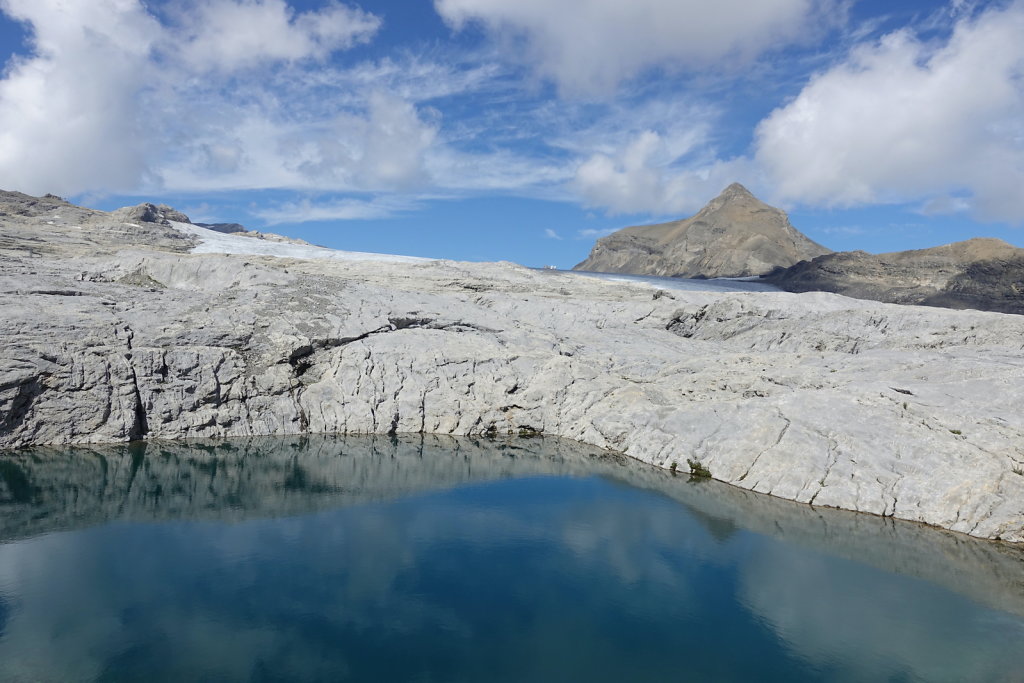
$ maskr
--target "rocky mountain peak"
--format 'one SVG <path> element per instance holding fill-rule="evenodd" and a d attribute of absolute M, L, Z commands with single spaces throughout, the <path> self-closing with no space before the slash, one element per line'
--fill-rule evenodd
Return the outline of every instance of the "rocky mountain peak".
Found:
<path fill-rule="evenodd" d="M 732 183 L 717 196 L 706 204 L 693 218 L 705 217 L 709 214 L 725 210 L 732 212 L 730 218 L 723 219 L 722 224 L 729 230 L 738 231 L 747 230 L 753 222 L 740 219 L 740 215 L 744 212 L 750 213 L 762 211 L 776 212 L 782 215 L 788 226 L 788 219 L 782 211 L 763 202 L 753 195 L 746 187 L 739 183 Z"/>
<path fill-rule="evenodd" d="M 575 267 L 581 270 L 698 278 L 760 276 L 831 251 L 795 230 L 784 212 L 760 201 L 741 184 L 732 183 L 691 218 L 661 224 L 629 227 L 599 240 L 587 260 Z"/>
<path fill-rule="evenodd" d="M 754 198 L 753 194 L 744 186 L 738 182 L 734 182 L 722 191 L 717 199 L 746 198 Z"/>

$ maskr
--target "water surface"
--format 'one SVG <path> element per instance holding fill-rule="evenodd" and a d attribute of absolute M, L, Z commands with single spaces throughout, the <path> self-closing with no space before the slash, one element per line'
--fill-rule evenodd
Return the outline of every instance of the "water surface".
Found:
<path fill-rule="evenodd" d="M 693 481 L 557 439 L 482 441 L 443 438 L 315 437 L 23 451 L 0 459 L 0 680 L 362 680 L 366 681 L 921 680 L 1021 680 L 1024 676 L 1024 564 L 1019 550 L 919 526 L 789 503 L 708 481 Z"/>

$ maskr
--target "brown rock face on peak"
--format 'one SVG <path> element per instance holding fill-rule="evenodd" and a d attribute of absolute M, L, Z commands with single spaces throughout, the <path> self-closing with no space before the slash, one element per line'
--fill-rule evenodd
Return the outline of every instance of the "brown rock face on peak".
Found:
<path fill-rule="evenodd" d="M 575 266 L 576 270 L 695 278 L 738 277 L 762 275 L 831 252 L 808 238 L 791 225 L 785 212 L 761 202 L 739 183 L 733 183 L 691 218 L 662 224 L 628 227 L 599 240 L 586 260 Z"/>

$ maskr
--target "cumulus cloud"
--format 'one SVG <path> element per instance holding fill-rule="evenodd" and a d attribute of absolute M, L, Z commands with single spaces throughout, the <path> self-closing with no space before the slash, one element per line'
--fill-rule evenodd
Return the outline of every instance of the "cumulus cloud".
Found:
<path fill-rule="evenodd" d="M 320 110 L 292 101 L 282 103 L 273 88 L 274 68 L 287 69 L 302 60 L 316 60 L 369 38 L 381 23 L 375 16 L 331 1 L 318 10 L 295 12 L 282 0 L 197 0 L 160 20 L 139 0 L 94 0 L 88 3 L 69 3 L 63 0 L 0 0 L 0 9 L 29 28 L 31 54 L 14 59 L 0 83 L 0 186 L 36 194 L 170 190 L 317 186 L 294 162 L 291 146 L 297 139 L 302 149 L 321 146 L 303 160 L 330 162 L 332 145 L 347 144 L 351 154 L 333 157 L 340 168 L 326 168 L 325 178 L 359 179 L 364 186 L 406 186 L 424 175 L 421 153 L 433 140 L 435 127 L 420 120 L 415 109 L 399 99 L 369 92 L 347 93 L 355 101 L 331 112 L 335 126 Z M 350 123 L 350 130 L 337 133 L 338 121 Z M 266 67 L 257 75 L 246 70 L 257 64 Z"/>
<path fill-rule="evenodd" d="M 763 0 L 753 3 L 742 0 L 676 0 L 670 3 L 659 0 L 561 0 L 435 0 L 436 10 L 456 30 L 471 22 L 479 22 L 518 53 L 524 53 L 543 75 L 554 79 L 565 92 L 590 94 L 608 92 L 621 81 L 648 67 L 702 67 L 723 59 L 746 60 L 766 50 L 805 39 L 823 25 L 842 15 L 842 5 L 831 0 Z"/>
<path fill-rule="evenodd" d="M 680 168 L 672 165 L 677 156 L 663 137 L 654 131 L 645 131 L 613 154 L 595 153 L 578 166 L 572 185 L 588 205 L 606 208 L 612 213 L 633 213 L 674 214 L 698 208 L 727 185 L 749 173 L 746 160 L 719 161 Z"/>
<path fill-rule="evenodd" d="M 46 192 L 75 193 L 87 188 L 122 189 L 133 187 L 146 172 L 145 133 L 139 122 L 140 110 L 135 96 L 150 76 L 149 60 L 162 28 L 135 0 L 97 0 L 87 3 L 69 3 L 58 0 L 0 0 L 0 10 L 32 27 L 33 57 L 15 59 L 0 84 L 0 186 L 40 194 Z"/>
<path fill-rule="evenodd" d="M 975 215 L 989 220 L 1024 221 L 1024 68 L 1024 3 L 1018 1 L 971 17 L 961 17 L 947 41 L 926 42 L 907 30 L 892 33 L 873 43 L 856 47 L 846 61 L 815 76 L 792 102 L 774 111 L 757 128 L 756 158 L 777 185 L 779 198 L 811 204 L 845 206 L 878 202 L 926 200 L 926 212 L 961 209 L 968 197 Z"/>

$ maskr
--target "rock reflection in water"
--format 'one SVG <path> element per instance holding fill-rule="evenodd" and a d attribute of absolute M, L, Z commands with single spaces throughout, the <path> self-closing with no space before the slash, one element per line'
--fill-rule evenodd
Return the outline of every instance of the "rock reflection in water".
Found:
<path fill-rule="evenodd" d="M 799 680 L 833 674 L 853 678 L 996 679 L 1024 671 L 1024 561 L 1015 548 L 890 520 L 794 504 L 711 482 L 692 482 L 623 458 L 557 439 L 476 440 L 439 437 L 317 437 L 28 450 L 2 456 L 0 467 L 0 679 L 96 679 L 159 675 L 168 680 L 196 677 L 236 679 L 436 676 L 453 680 L 658 678 L 689 670 L 695 677 Z M 686 652 L 695 648 L 707 654 L 693 661 Z"/>

